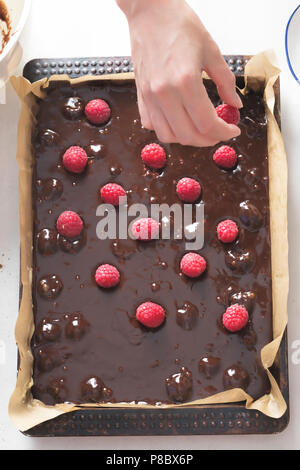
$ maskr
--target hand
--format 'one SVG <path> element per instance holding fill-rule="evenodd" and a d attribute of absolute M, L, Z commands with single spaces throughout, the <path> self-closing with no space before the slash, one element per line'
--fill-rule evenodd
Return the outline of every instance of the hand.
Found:
<path fill-rule="evenodd" d="M 218 47 L 197 16 L 184 0 L 118 0 L 118 4 L 126 14 L 130 30 L 138 96 L 139 109 L 143 126 L 156 132 L 158 139 L 165 143 L 177 142 L 183 145 L 202 146 L 211 146 L 221 141 L 226 141 L 241 134 L 237 126 L 227 124 L 217 116 L 215 109 L 208 96 L 202 78 L 202 71 L 205 71 L 217 86 L 220 98 L 226 103 L 237 108 L 242 107 L 242 103 L 236 92 L 235 78 L 222 56 Z"/>

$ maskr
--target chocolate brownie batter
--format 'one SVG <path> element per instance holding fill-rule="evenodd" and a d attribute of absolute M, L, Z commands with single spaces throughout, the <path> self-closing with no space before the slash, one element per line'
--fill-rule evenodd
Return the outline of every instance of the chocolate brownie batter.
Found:
<path fill-rule="evenodd" d="M 4 48 L 8 42 L 10 38 L 11 34 L 11 23 L 7 8 L 5 2 L 2 0 L 0 0 L 0 54 L 3 52 Z"/>
<path fill-rule="evenodd" d="M 143 146 L 157 141 L 155 134 L 142 128 L 138 111 L 135 83 L 97 82 L 70 87 L 67 83 L 52 85 L 40 105 L 33 142 L 35 157 L 33 193 L 34 239 L 33 299 L 36 330 L 32 342 L 34 358 L 34 397 L 49 405 L 64 402 L 121 402 L 174 403 L 199 399 L 233 387 L 243 387 L 254 399 L 269 391 L 269 384 L 260 362 L 260 349 L 272 339 L 272 299 L 268 177 L 267 124 L 262 95 L 250 92 L 243 99 L 244 107 L 241 111 L 241 136 L 229 143 L 238 153 L 238 164 L 234 170 L 222 170 L 213 161 L 214 148 L 196 148 L 162 144 L 167 154 L 167 166 L 157 172 L 145 167 L 140 156 Z M 186 252 L 185 240 L 159 240 L 146 243 L 133 240 L 99 240 L 96 235 L 96 226 L 100 219 L 96 215 L 97 206 L 101 203 L 100 188 L 111 181 L 123 186 L 128 196 L 128 204 L 141 203 L 150 208 L 151 203 L 181 204 L 176 193 L 176 183 L 186 175 L 200 182 L 202 189 L 201 204 L 205 205 L 205 244 L 199 252 L 207 261 L 207 272 L 199 279 L 189 279 L 180 272 L 180 260 Z M 135 320 L 136 307 L 147 301 L 158 303 L 165 309 L 168 318 L 157 330 L 148 330 Z M 82 236 L 75 240 L 67 240 L 56 232 L 56 222 L 61 213 L 67 210 L 76 211 L 82 218 L 85 226 Z M 249 313 L 249 324 L 238 333 L 230 333 L 222 326 L 222 315 L 228 306 L 235 303 L 244 304 Z M 82 175 L 71 175 L 62 166 L 62 156 L 69 147 L 76 145 L 86 148 L 89 158 L 88 167 Z M 84 106 L 95 97 L 108 101 L 112 111 L 111 120 L 106 125 L 96 126 L 89 123 L 84 114 Z M 121 284 L 114 289 L 104 290 L 98 287 L 94 279 L 96 268 L 105 263 L 116 266 L 121 274 Z M 217 224 L 228 217 L 239 225 L 239 237 L 233 244 L 221 244 L 216 235 Z M 207 80 L 206 85 L 215 107 L 221 103 L 213 83 Z"/>

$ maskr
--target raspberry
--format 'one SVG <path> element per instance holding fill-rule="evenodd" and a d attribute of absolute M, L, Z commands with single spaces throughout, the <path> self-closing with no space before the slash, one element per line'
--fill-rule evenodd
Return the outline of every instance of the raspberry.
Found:
<path fill-rule="evenodd" d="M 159 305 L 151 302 L 147 302 L 142 304 L 137 308 L 136 315 L 136 319 L 145 326 L 149 328 L 157 328 L 162 325 L 166 317 L 164 309 Z"/>
<path fill-rule="evenodd" d="M 97 270 L 95 274 L 95 279 L 97 284 L 101 287 L 106 289 L 114 287 L 118 285 L 120 281 L 120 274 L 117 268 L 108 264 L 104 264 L 106 265 L 101 265 Z"/>
<path fill-rule="evenodd" d="M 132 232 L 135 239 L 142 241 L 150 241 L 154 239 L 157 239 L 159 234 L 159 223 L 153 219 L 149 218 L 142 218 L 133 223 L 132 228 Z"/>
<path fill-rule="evenodd" d="M 80 235 L 83 229 L 83 221 L 77 213 L 71 211 L 67 211 L 62 213 L 59 217 L 57 221 L 57 229 L 60 234 L 65 237 L 70 239 L 76 237 Z"/>
<path fill-rule="evenodd" d="M 182 258 L 181 263 L 181 271 L 187 276 L 191 278 L 196 278 L 203 274 L 206 269 L 207 265 L 206 261 L 203 257 L 198 254 L 191 252 L 192 253 L 188 253 Z"/>
<path fill-rule="evenodd" d="M 104 203 L 109 204 L 116 206 L 119 206 L 122 201 L 119 199 L 126 197 L 126 193 L 122 186 L 119 185 L 114 183 L 110 183 L 106 185 L 101 189 L 101 196 Z"/>
<path fill-rule="evenodd" d="M 245 327 L 248 321 L 249 317 L 248 313 L 246 309 L 243 305 L 235 304 L 227 308 L 226 312 L 223 315 L 223 324 L 225 328 L 231 332 L 235 332 L 240 330 Z"/>
<path fill-rule="evenodd" d="M 199 183 L 195 180 L 190 178 L 185 177 L 178 182 L 176 190 L 177 190 L 177 194 L 180 200 L 184 202 L 192 203 L 196 201 L 200 196 L 201 192 L 201 187 Z"/>
<path fill-rule="evenodd" d="M 227 104 L 222 104 L 216 108 L 217 113 L 219 117 L 229 124 L 231 124 L 238 125 L 240 121 L 240 113 L 238 109 L 231 106 Z"/>
<path fill-rule="evenodd" d="M 214 162 L 220 167 L 226 169 L 232 169 L 236 166 L 237 162 L 237 157 L 236 153 L 234 149 L 228 146 L 224 145 L 217 149 L 213 157 Z"/>
<path fill-rule="evenodd" d="M 235 241 L 238 235 L 239 231 L 237 224 L 233 221 L 229 219 L 223 221 L 218 224 L 217 229 L 218 238 L 221 242 L 226 243 L 231 243 Z"/>
<path fill-rule="evenodd" d="M 68 149 L 65 153 L 63 157 L 63 164 L 65 169 L 72 173 L 74 173 L 79 174 L 83 172 L 86 167 L 88 160 L 87 154 L 86 153 L 84 149 L 78 146 L 73 146 Z"/>
<path fill-rule="evenodd" d="M 166 155 L 165 151 L 160 145 L 156 144 L 150 144 L 145 147 L 142 151 L 141 155 L 143 162 L 151 168 L 158 169 L 159 169 L 163 168 L 166 164 Z"/>
<path fill-rule="evenodd" d="M 103 100 L 99 99 L 95 99 L 95 100 L 90 101 L 87 105 L 85 109 L 85 113 L 88 120 L 93 124 L 99 125 L 102 124 L 107 123 L 110 118 L 111 114 L 111 110 L 108 104 Z"/>

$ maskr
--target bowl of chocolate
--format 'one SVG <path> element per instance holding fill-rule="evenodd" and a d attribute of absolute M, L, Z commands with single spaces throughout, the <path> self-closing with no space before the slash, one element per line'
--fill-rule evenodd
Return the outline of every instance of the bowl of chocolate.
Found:
<path fill-rule="evenodd" d="M 0 87 L 2 87 L 14 71 L 18 65 L 22 56 L 22 50 L 19 44 L 19 39 L 28 18 L 31 4 L 31 0 L 0 0 Z"/>

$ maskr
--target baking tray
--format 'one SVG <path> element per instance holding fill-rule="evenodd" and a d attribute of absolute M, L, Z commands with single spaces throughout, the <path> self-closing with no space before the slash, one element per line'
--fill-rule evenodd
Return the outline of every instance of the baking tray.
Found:
<path fill-rule="evenodd" d="M 287 332 L 285 332 L 279 351 L 271 371 L 278 383 L 287 405 L 287 410 L 281 418 L 277 419 L 268 417 L 256 410 L 247 410 L 243 404 L 214 405 L 169 409 L 137 409 L 93 408 L 77 410 L 41 424 L 27 431 L 25 435 L 33 437 L 101 436 L 118 436 L 175 435 L 230 435 L 253 434 L 272 434 L 281 432 L 287 427 L 289 420 L 288 354 L 287 339 Z M 95 58 L 35 59 L 25 65 L 23 73 L 24 77 L 33 82 L 55 74 L 66 74 L 73 78 L 86 75 L 100 76 L 106 74 L 121 73 L 133 71 L 133 65 L 130 57 L 103 57 Z M 236 74 L 238 86 L 243 86 L 244 68 L 250 56 L 224 56 L 229 68 Z M 275 116 L 280 126 L 280 86 L 279 79 L 275 86 L 276 101 L 275 108 Z"/>

